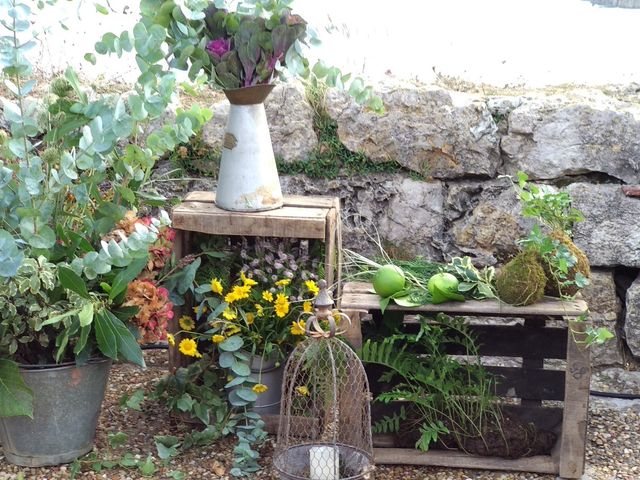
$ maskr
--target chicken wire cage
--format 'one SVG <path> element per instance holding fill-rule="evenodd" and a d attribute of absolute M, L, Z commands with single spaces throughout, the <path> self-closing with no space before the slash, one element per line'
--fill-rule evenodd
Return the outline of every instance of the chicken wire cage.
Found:
<path fill-rule="evenodd" d="M 285 367 L 278 435 L 273 457 L 274 467 L 282 480 L 319 480 L 372 479 L 374 467 L 371 432 L 370 397 L 368 381 L 363 365 L 353 350 L 336 336 L 344 332 L 344 326 L 350 322 L 346 315 L 330 308 L 334 305 L 323 279 L 319 284 L 320 290 L 314 304 L 315 312 L 302 315 L 299 322 L 304 321 L 307 338 L 296 347 L 290 356 Z"/>

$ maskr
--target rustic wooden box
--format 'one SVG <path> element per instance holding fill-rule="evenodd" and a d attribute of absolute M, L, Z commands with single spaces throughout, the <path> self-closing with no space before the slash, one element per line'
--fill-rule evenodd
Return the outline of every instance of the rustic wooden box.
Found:
<path fill-rule="evenodd" d="M 260 212 L 236 212 L 220 209 L 215 204 L 215 193 L 195 191 L 188 194 L 180 205 L 173 208 L 172 221 L 176 234 L 173 248 L 177 259 L 191 252 L 193 233 L 226 236 L 295 238 L 323 242 L 325 246 L 325 277 L 329 285 L 333 285 L 336 291 L 339 291 L 341 266 L 342 261 L 341 246 L 340 200 L 336 197 L 314 196 L 285 196 L 283 208 Z M 172 369 L 181 364 L 176 348 L 171 348 L 169 363 Z M 178 331 L 175 319 L 169 326 L 169 331 Z"/>
<path fill-rule="evenodd" d="M 499 376 L 498 395 L 520 402 L 512 407 L 521 419 L 533 422 L 558 434 L 558 439 L 551 454 L 515 459 L 476 456 L 457 451 L 433 450 L 425 453 L 415 449 L 389 448 L 383 436 L 374 437 L 375 462 L 383 464 L 409 464 L 516 471 L 556 474 L 565 478 L 578 478 L 583 474 L 584 463 L 590 376 L 590 350 L 578 345 L 574 340 L 583 337 L 584 323 L 575 320 L 587 310 L 587 305 L 583 300 L 565 301 L 545 297 L 543 301 L 527 307 L 515 307 L 491 300 L 458 302 L 409 308 L 404 308 L 391 304 L 384 315 L 402 315 L 406 323 L 412 321 L 407 315 L 444 313 L 453 316 L 519 318 L 525 321 L 514 325 L 473 324 L 471 328 L 479 338 L 481 357 L 514 357 L 522 359 L 522 367 L 494 367 L 488 368 Z M 373 293 L 369 283 L 352 282 L 344 285 L 340 308 L 352 318 L 352 326 L 345 336 L 354 346 L 362 345 L 361 320 L 363 313 L 371 313 L 374 322 L 382 319 L 379 304 L 379 297 Z M 545 367 L 544 359 L 560 359 L 566 361 L 566 369 L 558 370 Z M 547 405 L 547 401 L 562 402 L 562 407 Z"/>

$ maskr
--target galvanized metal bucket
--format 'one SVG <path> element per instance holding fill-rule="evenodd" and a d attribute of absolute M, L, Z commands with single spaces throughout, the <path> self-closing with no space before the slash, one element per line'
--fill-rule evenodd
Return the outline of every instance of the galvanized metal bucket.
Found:
<path fill-rule="evenodd" d="M 278 414 L 280 410 L 282 381 L 283 377 L 284 367 L 282 364 L 278 364 L 275 358 L 263 358 L 255 355 L 252 359 L 250 366 L 252 372 L 251 377 L 256 381 L 269 387 L 266 392 L 260 393 L 252 409 L 254 412 L 262 414 Z"/>
<path fill-rule="evenodd" d="M 216 195 L 216 205 L 224 210 L 251 212 L 277 209 L 284 204 L 263 101 L 273 89 L 273 85 L 257 85 L 255 86 L 224 91 L 231 104 L 224 137 Z"/>
<path fill-rule="evenodd" d="M 22 366 L 21 372 L 26 384 L 32 389 L 34 396 L 34 418 L 22 417 L 0 418 L 0 443 L 7 461 L 20 466 L 36 467 L 68 463 L 89 452 L 92 448 L 111 363 L 110 359 L 96 359 L 83 366 L 77 366 L 73 363 L 60 365 L 40 366 Z"/>

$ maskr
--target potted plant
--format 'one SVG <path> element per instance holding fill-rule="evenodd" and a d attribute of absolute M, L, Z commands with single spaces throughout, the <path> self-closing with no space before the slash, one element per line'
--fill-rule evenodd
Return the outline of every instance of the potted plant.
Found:
<path fill-rule="evenodd" d="M 281 207 L 283 199 L 263 102 L 273 88 L 275 79 L 290 76 L 307 79 L 312 71 L 304 49 L 319 42 L 314 32 L 300 16 L 292 14 L 289 1 L 279 0 L 267 4 L 238 2 L 236 12 L 218 7 L 219 1 L 203 1 L 179 6 L 172 0 L 166 0 L 159 6 L 154 2 L 141 2 L 141 12 L 147 24 L 166 28 L 167 59 L 171 67 L 188 70 L 190 79 L 195 79 L 200 73 L 204 73 L 210 85 L 223 90 L 230 103 L 230 110 L 224 137 L 215 203 L 221 208 L 238 211 L 255 211 L 268 210 Z M 312 69 L 315 77 L 325 79 L 329 85 L 344 87 L 361 103 L 366 103 L 377 111 L 383 110 L 381 101 L 363 81 L 341 73 L 339 69 L 318 62 Z"/>
<path fill-rule="evenodd" d="M 179 317 L 180 330 L 169 336 L 169 342 L 180 356 L 192 360 L 188 366 L 180 368 L 161 382 L 156 392 L 174 413 L 190 415 L 219 432 L 236 433 L 240 443 L 236 453 L 233 474 L 258 470 L 257 454 L 250 445 L 260 442 L 263 437 L 261 414 L 278 413 L 284 360 L 296 344 L 304 338 L 305 324 L 299 314 L 312 311 L 312 301 L 318 290 L 316 273 L 321 262 L 299 244 L 288 239 L 252 239 L 216 248 L 205 245 L 203 259 L 211 255 L 212 260 L 203 260 L 195 277 L 193 313 Z"/>
<path fill-rule="evenodd" d="M 163 323 L 172 314 L 167 292 L 151 278 L 170 252 L 171 233 L 168 216 L 162 210 L 155 217 L 138 215 L 145 203 L 159 206 L 165 201 L 154 192 L 149 180 L 154 161 L 161 152 L 188 138 L 210 115 L 197 108 L 177 114 L 176 121 L 148 137 L 146 148 L 130 142 L 144 123 L 159 117 L 171 99 L 174 76 L 160 72 L 152 77 L 141 75 L 135 91 L 127 97 L 90 95 L 82 88 L 73 69 L 51 83 L 43 101 L 29 97 L 36 84 L 25 52 L 35 44 L 29 4 L 12 1 L 0 3 L 1 27 L 9 32 L 0 36 L 0 69 L 11 98 L 3 99 L 2 117 L 7 130 L 0 128 L 0 360 L 0 442 L 8 461 L 31 466 L 68 462 L 90 450 L 111 360 L 119 360 L 145 365 L 138 342 L 164 336 Z M 142 62 L 152 65 L 160 47 L 149 40 L 152 35 L 140 25 L 136 50 Z M 154 311 L 147 316 L 131 286 L 149 287 L 142 293 L 155 292 Z"/>

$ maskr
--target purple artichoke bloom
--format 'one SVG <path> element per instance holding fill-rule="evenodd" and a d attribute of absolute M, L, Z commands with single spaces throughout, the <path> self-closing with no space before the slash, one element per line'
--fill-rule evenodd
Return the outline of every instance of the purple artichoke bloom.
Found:
<path fill-rule="evenodd" d="M 214 40 L 212 40 L 206 44 L 206 51 L 214 56 L 219 59 L 226 53 L 230 50 L 230 39 L 221 38 Z"/>

